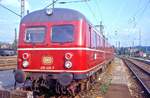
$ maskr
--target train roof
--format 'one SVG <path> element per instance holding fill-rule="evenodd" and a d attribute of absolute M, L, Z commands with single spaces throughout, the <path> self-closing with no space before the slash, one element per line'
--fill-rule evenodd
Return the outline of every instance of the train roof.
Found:
<path fill-rule="evenodd" d="M 77 11 L 72 9 L 62 8 L 55 8 L 51 10 L 53 10 L 53 11 L 52 15 L 47 15 L 46 13 L 46 9 L 44 9 L 32 12 L 25 16 L 21 21 L 21 23 L 32 22 L 49 22 L 64 21 L 68 21 L 77 20 L 86 19 L 84 15 L 81 13 Z"/>

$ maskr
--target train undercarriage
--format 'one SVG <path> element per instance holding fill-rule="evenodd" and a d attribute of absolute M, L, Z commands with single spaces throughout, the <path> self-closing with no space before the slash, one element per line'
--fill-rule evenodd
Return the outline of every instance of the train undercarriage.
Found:
<path fill-rule="evenodd" d="M 93 84 L 95 83 L 98 77 L 98 75 L 104 71 L 109 63 L 108 63 L 97 71 L 87 78 L 83 79 L 73 79 L 69 80 L 69 83 L 68 80 L 64 78 L 63 81 L 63 82 L 56 78 L 57 77 L 53 77 L 50 75 L 46 75 L 48 76 L 43 75 L 37 78 L 38 77 L 34 78 L 30 76 L 27 76 L 25 80 L 21 89 L 28 91 L 32 91 L 33 93 L 34 98 L 38 98 L 38 96 L 40 96 L 44 95 L 46 97 L 44 98 L 49 98 L 51 96 L 57 96 L 55 95 L 59 96 L 63 95 L 72 96 L 72 97 L 77 95 L 79 92 L 86 91 L 91 89 L 92 85 Z M 16 88 L 16 84 L 15 82 L 15 86 Z M 38 76 L 37 74 L 36 76 Z"/>

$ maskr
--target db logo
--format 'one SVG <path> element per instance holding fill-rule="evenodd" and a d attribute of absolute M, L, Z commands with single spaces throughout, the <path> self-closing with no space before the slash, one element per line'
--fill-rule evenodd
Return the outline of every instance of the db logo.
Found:
<path fill-rule="evenodd" d="M 42 61 L 44 65 L 49 65 L 53 64 L 53 57 L 49 56 L 45 57 L 43 57 Z"/>

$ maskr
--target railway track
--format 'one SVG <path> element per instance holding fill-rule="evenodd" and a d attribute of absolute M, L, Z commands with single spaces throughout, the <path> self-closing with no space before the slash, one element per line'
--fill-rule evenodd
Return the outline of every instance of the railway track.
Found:
<path fill-rule="evenodd" d="M 134 59 L 147 64 L 150 65 L 150 60 L 146 59 L 136 58 L 132 58 Z"/>
<path fill-rule="evenodd" d="M 17 63 L 17 57 L 15 56 L 0 56 L 0 70 L 11 69 L 17 68 L 16 67 Z"/>
<path fill-rule="evenodd" d="M 140 62 L 139 63 L 136 61 L 131 59 L 123 58 L 122 58 L 124 62 L 133 73 L 137 78 L 144 88 L 148 95 L 149 97 L 150 95 L 150 68 L 149 70 L 150 66 L 146 64 L 142 64 L 142 66 Z"/>

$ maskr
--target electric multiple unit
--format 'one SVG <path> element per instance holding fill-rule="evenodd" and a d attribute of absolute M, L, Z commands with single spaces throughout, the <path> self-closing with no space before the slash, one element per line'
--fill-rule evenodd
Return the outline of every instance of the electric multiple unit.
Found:
<path fill-rule="evenodd" d="M 86 17 L 79 12 L 71 9 L 57 8 L 53 9 L 45 9 L 33 12 L 25 16 L 21 21 L 20 25 L 20 29 L 18 45 L 18 67 L 15 73 L 15 78 L 17 83 L 22 83 L 28 80 L 32 81 L 32 87 L 37 80 L 44 79 L 40 81 L 46 81 L 45 85 L 46 85 L 52 89 L 58 84 L 64 87 L 68 86 L 73 82 L 81 80 L 87 79 L 93 75 L 105 65 L 110 62 L 113 58 L 114 49 L 107 41 L 105 37 L 101 33 L 96 30 L 86 18 Z"/>

